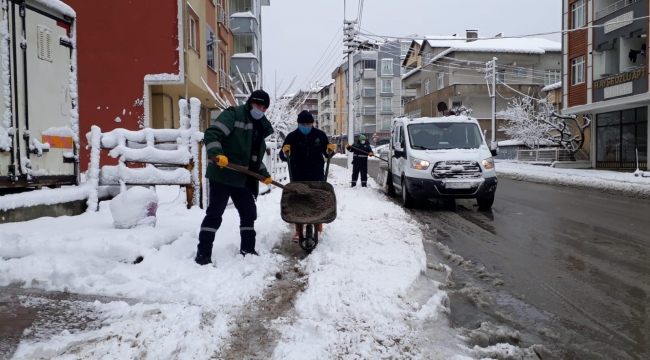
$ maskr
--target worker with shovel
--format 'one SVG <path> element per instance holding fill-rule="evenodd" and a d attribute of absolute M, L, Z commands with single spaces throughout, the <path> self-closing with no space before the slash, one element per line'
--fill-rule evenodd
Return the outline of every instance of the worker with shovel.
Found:
<path fill-rule="evenodd" d="M 262 176 L 265 184 L 270 184 L 272 179 L 262 161 L 266 148 L 265 138 L 275 131 L 264 114 L 270 105 L 270 96 L 262 90 L 255 90 L 245 104 L 224 110 L 205 132 L 204 141 L 208 157 L 215 160 L 208 164 L 206 177 L 209 181 L 209 205 L 199 233 L 199 242 L 195 262 L 204 265 L 211 263 L 212 248 L 216 233 L 222 222 L 222 216 L 231 197 L 240 217 L 240 254 L 244 256 L 248 254 L 258 255 L 255 250 L 256 236 L 254 225 L 257 216 L 256 199 L 259 188 L 258 180 L 227 167 L 229 163 L 241 166 Z"/>
<path fill-rule="evenodd" d="M 283 144 L 282 151 L 279 156 L 283 161 L 287 161 L 290 152 L 290 169 L 292 181 L 324 181 L 324 168 L 325 162 L 323 157 L 329 157 L 328 150 L 332 152 L 335 150 L 335 145 L 330 143 L 326 134 L 322 131 L 313 127 L 314 119 L 311 113 L 304 109 L 298 116 L 298 129 L 288 134 Z M 299 225 L 296 225 L 296 233 L 293 238 L 294 243 L 299 241 Z M 317 231 L 322 232 L 322 223 Z"/>
<path fill-rule="evenodd" d="M 366 135 L 360 135 L 358 141 L 351 146 L 347 144 L 345 149 L 353 153 L 353 169 L 351 187 L 355 187 L 360 173 L 361 175 L 361 187 L 367 187 L 367 171 L 368 167 L 367 165 L 368 157 L 374 155 L 371 146 L 366 140 Z"/>

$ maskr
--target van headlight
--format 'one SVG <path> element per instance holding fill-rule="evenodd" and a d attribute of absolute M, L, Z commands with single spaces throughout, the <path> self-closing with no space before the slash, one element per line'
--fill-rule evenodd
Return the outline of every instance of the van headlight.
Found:
<path fill-rule="evenodd" d="M 412 168 L 419 170 L 425 170 L 429 167 L 430 163 L 429 161 L 419 159 L 415 158 L 412 158 L 411 165 Z"/>
<path fill-rule="evenodd" d="M 483 165 L 485 169 L 493 169 L 495 165 L 494 160 L 491 156 L 490 158 L 485 159 L 482 161 L 482 165 Z"/>

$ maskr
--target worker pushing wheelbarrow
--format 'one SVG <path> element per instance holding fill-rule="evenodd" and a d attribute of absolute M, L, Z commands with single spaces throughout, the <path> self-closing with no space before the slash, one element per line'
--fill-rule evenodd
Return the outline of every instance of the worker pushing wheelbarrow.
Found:
<path fill-rule="evenodd" d="M 283 192 L 281 204 L 281 214 L 284 221 L 295 224 L 296 230 L 292 241 L 299 243 L 302 248 L 307 251 L 313 250 L 318 243 L 318 234 L 322 229 L 322 224 L 334 221 L 336 217 L 336 199 L 332 185 L 326 182 L 330 160 L 336 147 L 329 142 L 326 134 L 320 130 L 313 127 L 314 120 L 312 115 L 307 111 L 303 111 L 298 116 L 298 129 L 288 134 L 283 145 L 280 158 L 289 164 L 290 188 L 305 192 L 309 191 L 311 196 L 300 197 L 294 192 Z M 327 159 L 327 167 L 324 173 L 325 159 Z"/>

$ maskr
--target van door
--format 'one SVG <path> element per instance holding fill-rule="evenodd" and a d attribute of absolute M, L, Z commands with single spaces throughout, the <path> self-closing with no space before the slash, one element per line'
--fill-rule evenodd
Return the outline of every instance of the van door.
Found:
<path fill-rule="evenodd" d="M 76 171 L 74 135 L 71 125 L 72 102 L 70 93 L 71 59 L 72 44 L 70 40 L 72 20 L 38 2 L 29 1 L 23 2 L 9 1 L 5 15 L 8 19 L 11 69 L 11 115 L 15 133 L 12 152 L 17 179 L 16 186 L 75 184 L 77 180 Z"/>
<path fill-rule="evenodd" d="M 402 162 L 402 158 L 395 155 L 400 153 L 404 151 L 401 139 L 403 139 L 403 127 L 401 124 L 396 127 L 392 138 L 393 146 L 393 150 L 391 155 L 392 181 L 396 188 L 401 188 L 401 176 L 403 169 Z"/>

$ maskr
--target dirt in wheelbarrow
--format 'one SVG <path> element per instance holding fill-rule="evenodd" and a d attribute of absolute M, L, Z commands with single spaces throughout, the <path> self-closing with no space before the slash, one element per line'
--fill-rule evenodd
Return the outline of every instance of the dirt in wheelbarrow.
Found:
<path fill-rule="evenodd" d="M 290 195 L 287 202 L 283 206 L 282 211 L 290 217 L 303 219 L 303 223 L 318 223 L 321 219 L 329 217 L 332 213 L 336 211 L 336 198 L 333 193 L 323 190 L 310 188 L 308 185 L 299 183 L 290 183 L 286 186 L 293 191 Z"/>

